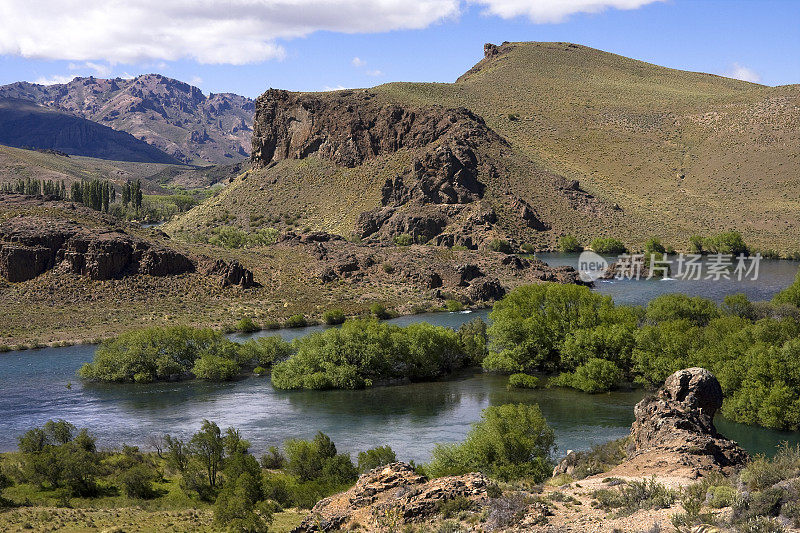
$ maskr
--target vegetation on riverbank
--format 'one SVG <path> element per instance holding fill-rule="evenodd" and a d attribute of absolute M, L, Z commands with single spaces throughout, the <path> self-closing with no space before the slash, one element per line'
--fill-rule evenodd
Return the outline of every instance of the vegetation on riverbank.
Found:
<path fill-rule="evenodd" d="M 696 365 L 711 370 L 721 382 L 725 398 L 722 411 L 726 418 L 739 422 L 783 429 L 798 429 L 800 423 L 800 311 L 793 303 L 797 288 L 793 286 L 777 296 L 774 303 L 751 303 L 743 295 L 729 296 L 720 307 L 710 300 L 678 294 L 663 295 L 652 300 L 646 308 L 615 305 L 610 297 L 599 295 L 585 287 L 544 284 L 519 287 L 496 304 L 490 315 L 492 324 L 488 331 L 492 348 L 482 364 L 486 370 L 513 373 L 547 372 L 559 374 L 550 384 L 573 387 L 588 392 L 603 392 L 632 381 L 649 386 L 658 386 L 671 372 Z"/>
<path fill-rule="evenodd" d="M 449 328 L 420 323 L 402 327 L 383 323 L 373 320 L 347 320 L 341 328 L 333 328 L 297 339 L 293 343 L 294 354 L 273 366 L 272 384 L 279 389 L 354 389 L 367 387 L 376 382 L 394 380 L 420 381 L 434 379 L 459 368 L 480 364 L 485 346 L 485 330 L 464 328 L 459 333 Z"/>

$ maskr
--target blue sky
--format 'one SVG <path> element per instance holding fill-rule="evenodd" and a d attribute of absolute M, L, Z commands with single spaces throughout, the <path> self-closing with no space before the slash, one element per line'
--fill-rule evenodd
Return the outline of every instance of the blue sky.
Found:
<path fill-rule="evenodd" d="M 154 31 L 144 42 L 140 34 L 111 26 L 105 34 L 88 37 L 79 23 L 61 25 L 58 10 L 71 0 L 55 3 L 51 15 L 26 11 L 27 0 L 3 0 L 11 5 L 11 14 L 0 11 L 0 84 L 21 80 L 40 82 L 70 79 L 74 76 L 114 77 L 156 72 L 198 85 L 205 92 L 234 92 L 254 97 L 270 87 L 315 91 L 341 87 L 366 87 L 392 81 L 420 81 L 451 82 L 481 58 L 484 42 L 521 41 L 571 41 L 669 67 L 740 77 L 773 86 L 800 82 L 800 1 L 622 0 L 538 0 L 425 0 L 400 2 L 358 18 L 366 0 L 275 0 L 282 5 L 270 5 L 272 0 L 249 0 L 266 4 L 265 9 L 280 9 L 281 17 L 265 11 L 259 16 L 270 19 L 250 27 L 247 0 L 213 1 L 208 13 L 182 11 L 188 4 L 177 2 L 165 13 L 159 2 L 143 0 L 141 11 L 126 16 L 140 18 L 145 26 L 152 16 Z M 12 29 L 16 16 L 17 26 L 24 22 L 53 27 L 47 35 Z M 229 29 L 215 23 L 215 8 L 231 11 Z M 158 20 L 171 16 L 176 24 L 158 28 Z M 601 12 L 585 13 L 600 4 L 608 5 Z M 244 1 L 240 15 L 229 6 Z M 102 16 L 87 11 L 86 18 Z"/>

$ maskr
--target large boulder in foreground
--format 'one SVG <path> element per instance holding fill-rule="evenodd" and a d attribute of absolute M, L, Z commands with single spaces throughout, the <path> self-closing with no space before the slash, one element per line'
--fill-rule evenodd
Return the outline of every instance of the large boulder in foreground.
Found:
<path fill-rule="evenodd" d="M 702 368 L 688 368 L 674 373 L 666 379 L 665 384 L 653 395 L 642 400 L 634 407 L 635 421 L 632 426 L 628 460 L 618 467 L 627 470 L 629 474 L 644 475 L 651 473 L 696 478 L 713 471 L 728 472 L 744 464 L 749 458 L 748 454 L 734 442 L 720 435 L 713 424 L 714 416 L 722 404 L 723 395 L 719 382 L 711 372 Z"/>
<path fill-rule="evenodd" d="M 408 463 L 396 462 L 375 469 L 360 477 L 356 485 L 349 490 L 321 500 L 317 503 L 295 532 L 330 531 L 346 529 L 347 524 L 357 522 L 363 526 L 374 523 L 376 516 L 397 516 L 399 523 L 418 522 L 427 519 L 439 512 L 442 503 L 461 497 L 478 502 L 488 499 L 487 493 L 488 479 L 479 472 L 430 480 L 418 474 Z"/>

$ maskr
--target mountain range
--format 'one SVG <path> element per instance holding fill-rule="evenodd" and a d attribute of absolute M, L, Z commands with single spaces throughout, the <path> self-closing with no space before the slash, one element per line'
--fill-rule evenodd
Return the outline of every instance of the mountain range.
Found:
<path fill-rule="evenodd" d="M 189 84 L 157 74 L 144 74 L 131 79 L 101 79 L 93 77 L 77 77 L 67 84 L 42 85 L 25 82 L 17 82 L 0 87 L 0 98 L 10 102 L 31 103 L 94 122 L 131 135 L 163 152 L 173 161 L 196 165 L 225 164 L 246 158 L 249 152 L 254 106 L 251 99 L 231 93 L 203 94 L 200 89 Z M 114 155 L 95 151 L 95 157 L 113 159 Z M 50 148 L 44 145 L 36 148 Z"/>

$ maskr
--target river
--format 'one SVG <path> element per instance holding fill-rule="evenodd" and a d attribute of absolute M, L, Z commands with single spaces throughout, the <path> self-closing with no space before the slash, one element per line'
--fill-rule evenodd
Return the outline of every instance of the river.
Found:
<path fill-rule="evenodd" d="M 80 427 L 88 427 L 98 437 L 101 447 L 124 443 L 144 445 L 147 435 L 166 433 L 185 437 L 196 431 L 203 419 L 215 420 L 221 427 L 238 427 L 258 452 L 292 437 L 307 438 L 320 430 L 330 435 L 341 451 L 354 452 L 380 445 L 390 444 L 401 460 L 427 461 L 434 444 L 461 441 L 486 406 L 514 402 L 538 403 L 555 433 L 560 454 L 570 449 L 580 450 L 627 434 L 633 418 L 632 407 L 645 394 L 640 390 L 591 395 L 564 389 L 506 391 L 506 378 L 472 370 L 438 382 L 379 387 L 361 391 L 278 391 L 272 388 L 268 378 L 250 377 L 236 382 L 218 384 L 199 382 L 146 384 L 84 384 L 74 376 L 80 365 L 93 359 L 94 346 L 78 346 L 0 353 L 0 451 L 14 450 L 19 434 L 50 419 L 63 418 Z M 659 293 L 678 292 L 704 296 L 720 302 L 725 295 L 744 291 L 752 300 L 767 299 L 792 282 L 799 264 L 793 262 L 764 260 L 759 281 L 617 281 L 597 283 L 596 291 L 613 296 L 617 303 L 644 304 Z M 800 433 L 779 432 L 732 423 L 718 417 L 717 426 L 723 434 L 740 442 L 748 451 L 771 454 L 781 441 L 800 442 Z M 452 327 L 476 317 L 487 318 L 488 310 L 467 313 L 434 313 L 396 318 L 391 321 L 400 325 L 421 321 Z M 260 332 L 255 336 L 279 334 L 288 340 L 323 328 L 316 327 Z M 551 264 L 575 264 L 576 256 L 539 255 Z M 234 340 L 244 340 L 248 335 L 233 335 Z"/>

